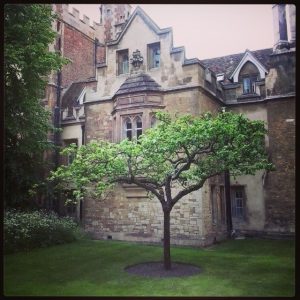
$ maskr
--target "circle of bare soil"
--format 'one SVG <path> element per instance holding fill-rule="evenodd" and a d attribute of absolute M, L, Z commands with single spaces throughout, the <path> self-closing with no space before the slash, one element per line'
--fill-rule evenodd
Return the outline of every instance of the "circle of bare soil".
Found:
<path fill-rule="evenodd" d="M 200 268 L 194 265 L 183 263 L 176 262 L 172 262 L 171 269 L 169 270 L 165 270 L 164 267 L 163 262 L 144 262 L 146 263 L 141 263 L 126 267 L 125 271 L 132 274 L 137 275 L 149 277 L 161 277 L 159 278 L 168 277 L 179 277 L 195 275 L 201 272 Z"/>

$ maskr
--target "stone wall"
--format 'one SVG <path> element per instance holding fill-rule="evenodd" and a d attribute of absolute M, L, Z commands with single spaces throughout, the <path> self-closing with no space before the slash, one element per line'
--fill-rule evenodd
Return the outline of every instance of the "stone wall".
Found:
<path fill-rule="evenodd" d="M 113 102 L 104 102 L 101 103 L 86 105 L 85 108 L 86 119 L 85 130 L 86 133 L 85 138 L 86 143 L 88 143 L 92 140 L 97 140 L 101 139 L 109 141 L 112 141 L 113 133 L 113 118 L 111 114 L 113 107 Z"/>
<path fill-rule="evenodd" d="M 269 101 L 267 105 L 268 113 L 269 139 L 269 150 L 270 158 L 275 166 L 276 170 L 268 173 L 266 180 L 266 223 L 265 230 L 290 233 L 295 231 L 295 98 L 286 98 Z"/>
<path fill-rule="evenodd" d="M 149 198 L 144 190 L 134 186 L 128 185 L 119 185 L 104 199 L 86 199 L 84 205 L 84 228 L 92 237 L 100 239 L 111 239 L 132 241 L 155 242 L 161 242 L 163 237 L 163 213 L 160 202 L 155 198 Z M 196 245 L 202 245 L 201 232 L 202 219 L 201 208 L 201 192 L 198 191 L 187 196 L 179 201 L 174 207 L 171 213 L 170 223 L 171 229 L 171 244 Z"/>

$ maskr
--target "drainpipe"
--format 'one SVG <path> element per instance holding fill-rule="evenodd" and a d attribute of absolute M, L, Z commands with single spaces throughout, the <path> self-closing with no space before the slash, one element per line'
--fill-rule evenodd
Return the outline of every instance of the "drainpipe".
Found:
<path fill-rule="evenodd" d="M 95 38 L 94 51 L 94 76 L 96 79 L 97 72 L 96 74 L 97 70 L 97 54 L 98 40 L 99 39 Z"/>
<path fill-rule="evenodd" d="M 231 206 L 230 187 L 230 175 L 228 170 L 224 172 L 224 181 L 225 191 L 226 207 L 226 211 L 227 229 L 228 237 L 231 237 L 232 229 L 232 221 Z"/>
<path fill-rule="evenodd" d="M 57 73 L 56 95 L 56 104 L 54 110 L 54 127 L 57 129 L 61 128 L 60 112 L 61 106 L 61 72 L 60 69 Z M 60 132 L 56 130 L 54 132 L 54 144 L 55 148 L 54 153 L 54 166 L 55 170 L 58 168 L 59 164 L 59 156 L 60 136 Z M 59 213 L 59 211 L 60 195 L 58 195 L 58 198 L 55 198 L 54 195 L 50 195 L 49 202 L 50 210 L 53 210 Z"/>
<path fill-rule="evenodd" d="M 56 101 L 56 105 L 54 111 L 54 127 L 59 129 L 61 126 L 60 118 L 61 100 L 61 71 L 58 71 L 57 74 L 57 78 Z M 54 159 L 55 169 L 59 166 L 59 151 L 58 147 L 60 146 L 60 135 L 59 131 L 56 130 L 54 133 L 54 144 L 56 148 L 55 149 L 55 155 Z"/>

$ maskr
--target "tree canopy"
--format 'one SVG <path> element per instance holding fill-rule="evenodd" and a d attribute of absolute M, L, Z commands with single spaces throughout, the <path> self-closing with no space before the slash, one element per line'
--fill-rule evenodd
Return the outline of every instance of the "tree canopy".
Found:
<path fill-rule="evenodd" d="M 40 175 L 37 171 L 44 150 L 49 148 L 51 144 L 47 140 L 47 134 L 52 127 L 50 123 L 50 114 L 42 105 L 40 99 L 46 86 L 48 76 L 52 70 L 58 70 L 67 61 L 55 53 L 49 51 L 49 45 L 54 41 L 56 34 L 52 29 L 52 23 L 55 18 L 50 5 L 36 4 L 5 4 L 4 9 L 4 66 L 5 88 L 5 197 L 6 205 L 13 205 L 24 201 L 28 196 L 27 191 L 31 185 Z"/>
<path fill-rule="evenodd" d="M 76 149 L 75 145 L 65 149 L 62 153 L 75 156 L 72 164 L 61 167 L 52 173 L 52 179 L 56 179 L 62 188 L 72 190 L 77 200 L 82 199 L 86 192 L 90 193 L 93 187 L 96 196 L 100 196 L 112 188 L 117 183 L 135 184 L 145 189 L 160 201 L 164 214 L 164 247 L 165 269 L 170 268 L 170 212 L 175 204 L 186 195 L 201 188 L 207 179 L 229 170 L 231 175 L 253 174 L 260 169 L 271 169 L 272 165 L 268 161 L 265 149 L 265 138 L 266 130 L 262 121 L 251 121 L 242 115 L 229 112 L 224 112 L 214 116 L 208 112 L 196 118 L 190 115 L 181 116 L 174 120 L 166 113 L 161 112 L 156 114 L 159 121 L 158 125 L 149 129 L 137 139 L 130 141 L 126 139 L 117 144 L 104 141 L 95 141 Z"/>

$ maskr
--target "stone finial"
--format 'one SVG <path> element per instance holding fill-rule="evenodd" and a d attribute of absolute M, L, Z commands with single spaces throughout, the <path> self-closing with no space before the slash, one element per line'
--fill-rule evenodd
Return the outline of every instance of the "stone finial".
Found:
<path fill-rule="evenodd" d="M 134 67 L 138 69 L 143 64 L 143 60 L 144 60 L 139 50 L 137 48 L 137 50 L 133 52 L 131 59 L 130 57 L 130 62 Z"/>

